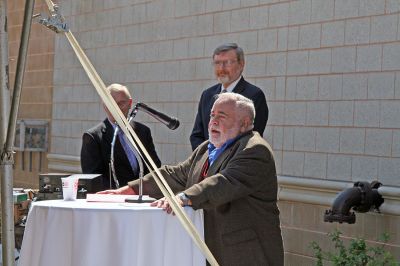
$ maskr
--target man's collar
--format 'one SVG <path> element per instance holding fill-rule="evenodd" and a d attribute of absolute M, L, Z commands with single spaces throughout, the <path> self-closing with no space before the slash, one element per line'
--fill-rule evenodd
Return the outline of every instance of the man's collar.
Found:
<path fill-rule="evenodd" d="M 251 131 L 249 131 L 238 135 L 235 137 L 226 141 L 220 148 L 216 148 L 216 147 L 213 143 L 209 142 L 208 145 L 208 147 L 209 151 L 216 150 L 214 149 L 219 149 L 223 150 L 240 138 L 244 135 L 245 135 L 249 132 Z"/>
<path fill-rule="evenodd" d="M 233 90 L 239 82 L 241 80 L 242 76 L 241 74 L 239 77 L 239 78 L 232 83 L 231 83 L 226 89 L 222 83 L 221 86 L 221 93 L 224 89 L 228 92 L 232 92 Z"/>
<path fill-rule="evenodd" d="M 117 125 L 117 124 L 115 121 L 114 123 L 110 121 L 110 120 L 107 116 L 106 120 L 111 124 L 111 126 L 114 128 L 114 130 Z"/>
<path fill-rule="evenodd" d="M 209 140 L 208 143 L 208 148 L 213 150 L 216 149 L 220 149 L 224 148 L 228 146 L 240 138 L 249 134 L 253 132 L 253 130 L 249 130 L 247 131 L 242 133 L 233 138 L 226 141 L 220 148 L 216 148 L 214 144 Z"/>

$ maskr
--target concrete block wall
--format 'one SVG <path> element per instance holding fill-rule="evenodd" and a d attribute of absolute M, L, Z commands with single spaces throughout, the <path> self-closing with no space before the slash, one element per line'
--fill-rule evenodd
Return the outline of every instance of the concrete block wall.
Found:
<path fill-rule="evenodd" d="M 341 1 L 337 0 L 261 1 L 201 1 L 129 1 L 110 3 L 106 1 L 64 1 L 61 6 L 73 32 L 106 83 L 118 82 L 126 84 L 132 91 L 134 100 L 144 102 L 180 119 L 183 125 L 175 131 L 170 131 L 146 115 L 139 114 L 137 119 L 152 127 L 155 142 L 164 163 L 174 163 L 186 157 L 191 152 L 188 139 L 193 123 L 200 92 L 214 82 L 210 56 L 216 45 L 233 40 L 244 47 L 246 55 L 245 77 L 261 87 L 266 92 L 271 114 L 264 137 L 271 143 L 276 152 L 279 174 L 318 178 L 325 178 L 352 181 L 360 178 L 377 179 L 387 185 L 400 185 L 398 177 L 400 160 L 396 140 L 400 130 L 399 58 L 398 8 L 395 1 Z M 81 132 L 105 117 L 99 99 L 64 37 L 57 34 L 54 80 L 54 121 L 57 125 L 80 119 L 74 127 L 53 136 L 52 153 L 79 156 Z M 373 162 L 374 171 L 366 171 L 360 165 L 361 161 Z M 314 157 L 324 158 L 325 170 L 316 168 Z"/>
<path fill-rule="evenodd" d="M 261 0 L 166 0 L 88 1 L 65 0 L 61 2 L 62 11 L 77 39 L 106 84 L 117 82 L 126 84 L 132 92 L 134 100 L 144 102 L 159 110 L 179 118 L 182 126 L 172 132 L 145 114 L 138 113 L 137 120 L 143 122 L 151 128 L 156 147 L 163 163 L 175 163 L 190 155 L 189 136 L 192 128 L 198 101 L 203 89 L 215 83 L 210 63 L 213 49 L 223 42 L 237 42 L 244 48 L 246 55 L 245 78 L 262 88 L 266 95 L 270 110 L 270 116 L 264 136 L 271 144 L 275 152 L 278 174 L 306 180 L 351 182 L 377 180 L 398 190 L 400 183 L 400 46 L 399 18 L 400 4 L 399 0 L 299 0 L 295 1 Z M 79 153 L 83 131 L 99 122 L 105 116 L 97 95 L 64 37 L 57 34 L 55 43 L 53 117 L 51 156 L 74 161 L 79 172 Z M 327 204 L 280 200 L 281 216 L 287 265 L 310 265 L 312 253 L 307 248 L 307 242 L 316 239 L 325 239 L 325 234 L 338 225 L 323 224 L 321 216 Z M 399 213 L 362 215 L 356 225 L 339 227 L 347 237 L 365 235 L 369 241 L 374 241 L 377 233 L 389 228 L 392 239 L 390 247 L 399 258 L 398 219 Z M 55 162 L 52 169 L 63 169 Z"/>

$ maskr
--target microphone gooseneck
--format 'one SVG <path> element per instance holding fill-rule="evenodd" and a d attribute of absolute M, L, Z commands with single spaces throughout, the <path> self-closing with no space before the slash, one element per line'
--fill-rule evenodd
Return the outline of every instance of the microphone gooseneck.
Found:
<path fill-rule="evenodd" d="M 139 102 L 138 102 L 135 107 L 136 108 L 145 112 L 153 117 L 157 120 L 164 124 L 169 128 L 173 130 L 174 130 L 179 127 L 180 123 L 178 119 L 174 117 L 171 117 L 152 108 L 143 103 Z"/>
<path fill-rule="evenodd" d="M 109 165 L 110 167 L 110 189 L 112 189 L 111 178 L 112 177 L 114 181 L 116 188 L 119 188 L 120 186 L 117 178 L 116 175 L 114 164 L 114 150 L 115 144 L 119 129 L 119 125 L 115 126 L 113 137 L 111 144 L 111 148 L 110 161 Z"/>
<path fill-rule="evenodd" d="M 114 184 L 117 189 L 120 188 L 119 182 L 117 177 L 116 174 L 114 163 L 114 154 L 116 139 L 118 135 L 118 133 L 120 129 L 118 125 L 116 124 L 114 128 L 114 132 L 113 137 L 111 144 L 111 149 L 109 167 L 110 189 L 112 189 L 112 185 L 111 178 L 114 180 Z M 128 118 L 128 122 L 129 124 L 136 115 L 138 110 L 135 106 L 129 114 Z M 142 174 L 143 176 L 143 167 L 141 161 L 139 164 L 140 169 L 139 170 Z M 136 152 L 135 155 L 137 158 L 139 157 Z M 130 146 L 132 149 L 131 145 Z"/>

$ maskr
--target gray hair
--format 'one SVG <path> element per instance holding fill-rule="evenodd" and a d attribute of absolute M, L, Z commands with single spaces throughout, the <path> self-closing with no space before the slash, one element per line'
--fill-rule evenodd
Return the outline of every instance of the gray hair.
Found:
<path fill-rule="evenodd" d="M 254 104 L 252 100 L 240 94 L 231 92 L 225 92 L 227 93 L 222 93 L 217 95 L 216 102 L 233 102 L 235 103 L 235 107 L 244 113 L 249 117 L 252 124 L 254 123 L 254 119 L 256 114 Z"/>
<path fill-rule="evenodd" d="M 108 86 L 107 89 L 111 93 L 123 92 L 127 97 L 128 98 L 130 99 L 131 97 L 130 93 L 127 87 L 123 85 L 115 83 Z"/>
<path fill-rule="evenodd" d="M 213 54 L 213 58 L 216 56 L 214 55 L 219 55 L 220 53 L 232 50 L 234 50 L 236 53 L 237 58 L 238 62 L 244 62 L 244 53 L 242 48 L 240 47 L 235 43 L 227 43 L 219 46 L 214 50 Z"/>

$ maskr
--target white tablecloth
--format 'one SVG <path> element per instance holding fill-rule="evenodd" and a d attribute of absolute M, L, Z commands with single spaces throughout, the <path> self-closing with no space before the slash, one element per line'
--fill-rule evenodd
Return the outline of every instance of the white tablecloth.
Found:
<path fill-rule="evenodd" d="M 205 265 L 204 257 L 184 229 L 176 216 L 168 215 L 160 209 L 152 207 L 147 204 L 123 203 L 109 203 L 87 202 L 83 200 L 72 201 L 52 200 L 37 202 L 33 204 L 28 216 L 20 257 L 19 266 L 121 266 L 128 265 L 153 266 L 169 265 L 174 266 Z M 185 211 L 191 219 L 200 233 L 203 234 L 203 211 L 194 211 L 186 206 Z"/>

